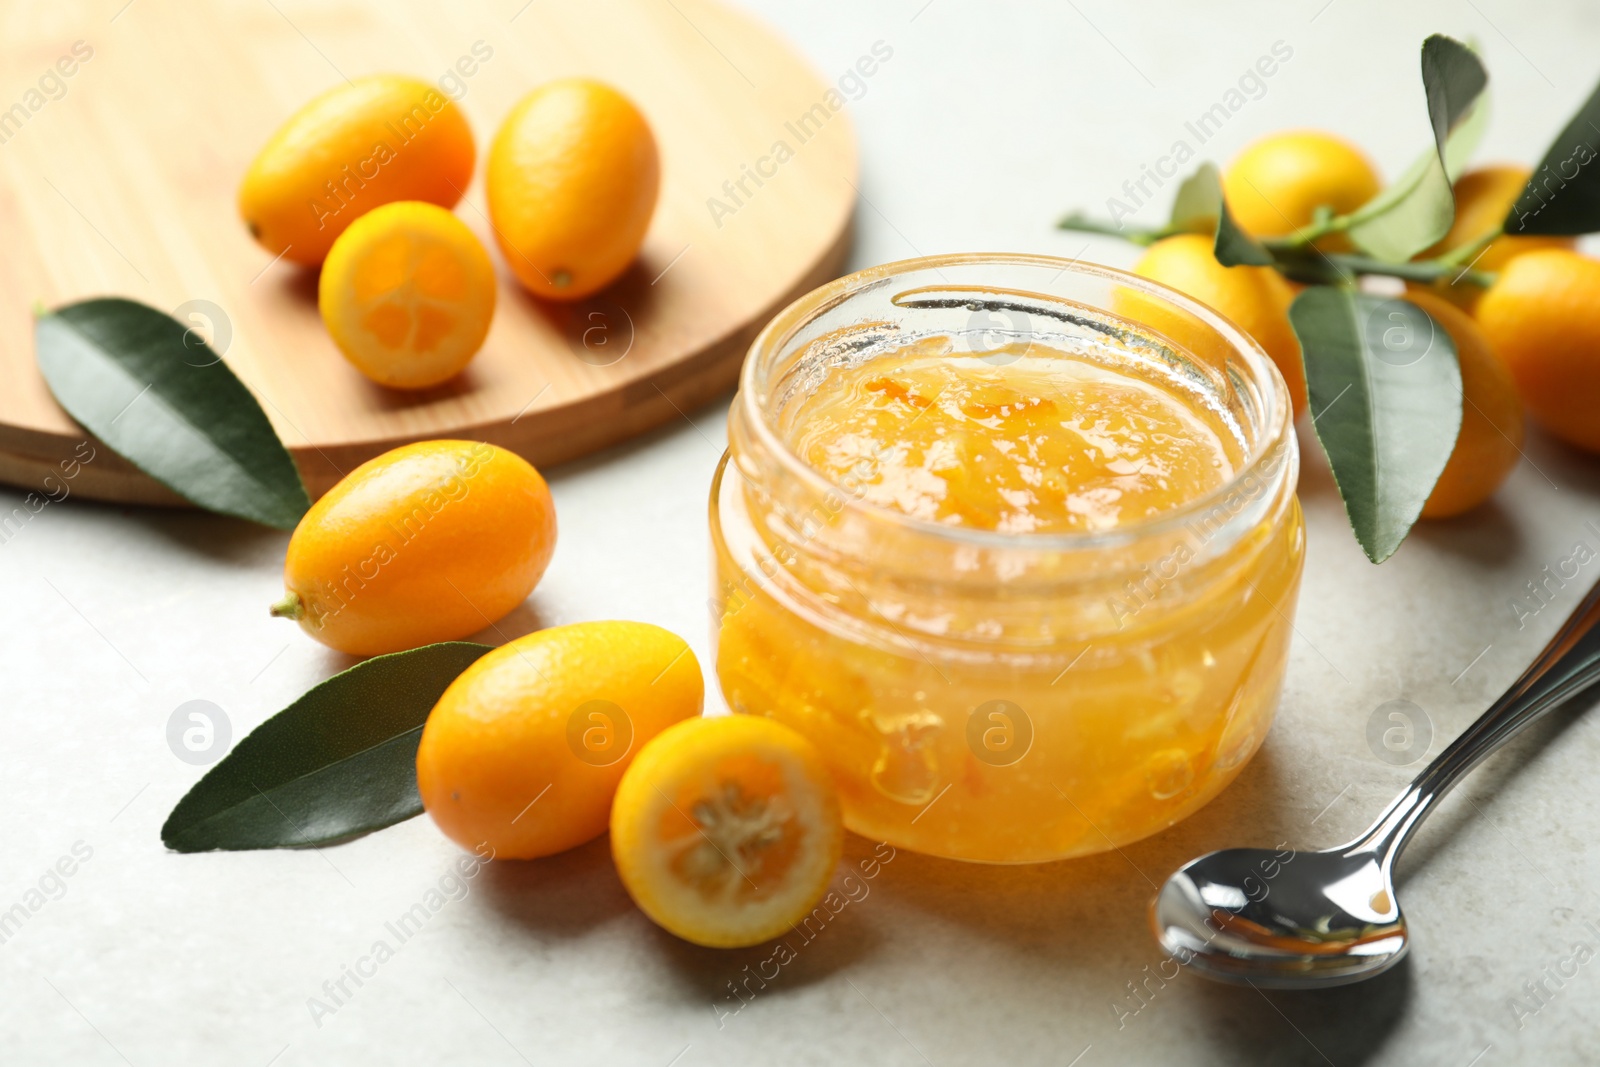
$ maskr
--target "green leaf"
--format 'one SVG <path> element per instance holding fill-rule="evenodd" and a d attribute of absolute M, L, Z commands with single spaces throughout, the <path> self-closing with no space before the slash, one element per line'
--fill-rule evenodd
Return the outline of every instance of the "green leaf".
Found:
<path fill-rule="evenodd" d="M 1214 163 L 1207 162 L 1181 183 L 1175 197 L 1167 229 L 1175 231 L 1200 232 L 1214 232 L 1222 199 L 1219 173 Z"/>
<path fill-rule="evenodd" d="M 1421 308 L 1410 302 L 1344 288 L 1317 286 L 1301 291 L 1290 308 L 1290 319 L 1302 345 L 1314 428 L 1329 460 L 1352 527 L 1361 546 L 1374 564 L 1387 560 L 1405 539 L 1454 449 L 1462 417 L 1461 379 L 1455 345 L 1449 334 Z"/>
<path fill-rule="evenodd" d="M 421 729 L 431 709 L 452 681 L 491 647 L 470 642 L 447 642 L 369 659 L 317 685 L 254 730 L 200 780 L 176 806 L 161 829 L 163 843 L 176 851 L 241 850 L 326 844 L 392 825 L 422 812 L 414 772 Z"/>
<path fill-rule="evenodd" d="M 1214 256 L 1225 266 L 1248 265 L 1266 266 L 1274 262 L 1269 251 L 1237 226 L 1227 207 L 1221 185 L 1220 175 L 1214 163 L 1206 162 L 1181 184 L 1175 198 L 1168 230 L 1193 231 L 1214 230 Z"/>
<path fill-rule="evenodd" d="M 1236 224 L 1226 204 L 1219 196 L 1219 209 L 1213 254 L 1225 266 L 1251 265 L 1256 266 L 1271 266 L 1274 261 L 1272 254 L 1263 246 Z"/>
<path fill-rule="evenodd" d="M 1503 223 L 1506 234 L 1575 236 L 1600 230 L 1600 167 L 1589 166 L 1600 152 L 1600 85 L 1593 92 L 1548 149 Z"/>
<path fill-rule="evenodd" d="M 1400 178 L 1352 216 L 1354 221 L 1345 229 L 1351 240 L 1368 254 L 1389 262 L 1404 262 L 1446 235 L 1455 216 L 1450 171 L 1464 164 L 1487 117 L 1487 110 L 1477 122 L 1465 122 L 1487 83 L 1487 74 L 1477 56 L 1464 44 L 1437 33 L 1426 39 L 1422 47 L 1421 68 L 1434 144 Z M 1457 130 L 1464 130 L 1462 138 L 1452 149 L 1449 141 Z"/>
<path fill-rule="evenodd" d="M 74 419 L 142 470 L 200 507 L 282 529 L 292 529 L 311 504 L 293 461 L 251 393 L 210 347 L 198 341 L 188 326 L 151 307 L 123 298 L 102 298 L 71 304 L 39 318 L 35 324 L 36 360 L 55 398 Z"/>
<path fill-rule="evenodd" d="M 1080 232 L 1086 232 L 1128 238 L 1129 230 L 1118 223 L 1102 221 L 1089 216 L 1080 211 L 1076 211 L 1059 219 L 1056 225 L 1058 229 Z"/>
<path fill-rule="evenodd" d="M 1471 107 L 1466 116 L 1447 138 L 1443 155 L 1443 160 L 1447 176 L 1452 185 L 1464 171 L 1488 126 L 1491 113 L 1490 98 L 1486 88 Z"/>

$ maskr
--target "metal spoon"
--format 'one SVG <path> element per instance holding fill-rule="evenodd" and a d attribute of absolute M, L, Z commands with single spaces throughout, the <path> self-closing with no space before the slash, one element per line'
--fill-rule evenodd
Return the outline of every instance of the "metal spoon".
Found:
<path fill-rule="evenodd" d="M 1594 587 L 1524 674 L 1470 727 L 1424 769 L 1367 830 L 1346 845 L 1318 852 L 1230 849 L 1209 853 L 1186 864 L 1168 879 L 1151 906 L 1157 940 L 1171 956 L 1208 978 L 1275 988 L 1311 988 L 1338 985 L 1373 977 L 1398 963 L 1408 949 L 1407 929 L 1393 886 L 1394 863 L 1418 827 L 1454 785 L 1488 755 L 1548 711 L 1594 684 L 1600 676 L 1600 587 Z"/>

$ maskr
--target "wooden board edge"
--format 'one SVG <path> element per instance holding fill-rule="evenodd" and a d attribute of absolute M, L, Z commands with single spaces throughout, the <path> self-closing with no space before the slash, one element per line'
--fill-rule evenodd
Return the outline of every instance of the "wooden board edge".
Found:
<path fill-rule="evenodd" d="M 518 420 L 463 427 L 453 433 L 511 449 L 542 470 L 619 443 L 696 410 L 736 384 L 748 347 L 767 322 L 796 298 L 841 275 L 855 234 L 853 210 L 835 241 L 785 293 L 741 327 L 697 353 L 652 374 L 585 397 L 564 409 L 560 432 L 541 431 L 539 417 Z M 167 507 L 193 506 L 87 433 L 62 435 L 0 427 L 0 483 L 55 499 L 61 495 L 65 469 L 62 465 L 86 439 L 95 450 L 93 461 L 76 464 L 76 473 L 66 483 L 71 495 L 114 504 Z M 346 472 L 367 459 L 420 437 L 324 449 L 312 445 L 289 447 L 313 498 L 320 497 Z M 585 429 L 572 432 L 574 416 Z"/>

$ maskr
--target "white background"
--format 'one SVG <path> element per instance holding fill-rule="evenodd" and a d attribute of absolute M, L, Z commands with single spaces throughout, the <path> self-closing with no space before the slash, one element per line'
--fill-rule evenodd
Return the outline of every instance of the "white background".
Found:
<path fill-rule="evenodd" d="M 1134 1000 L 1128 990 L 1162 962 L 1144 918 L 1153 883 L 1192 854 L 1230 844 L 1327 846 L 1354 834 L 1414 771 L 1379 762 L 1365 740 L 1369 716 L 1386 700 L 1408 698 L 1426 710 L 1436 752 L 1511 680 L 1600 570 L 1595 563 L 1522 629 L 1510 602 L 1579 541 L 1600 549 L 1600 464 L 1531 433 L 1525 461 L 1491 505 L 1463 520 L 1425 526 L 1381 569 L 1357 551 L 1313 440 L 1302 436 L 1309 554 L 1282 712 L 1263 751 L 1229 791 L 1189 822 L 1119 854 L 1010 870 L 900 856 L 748 1006 L 717 1023 L 729 982 L 769 953 L 697 950 L 653 928 L 622 893 L 603 839 L 547 862 L 491 865 L 319 1027 L 306 1006 L 443 875 L 459 853 L 424 818 L 332 850 L 174 856 L 158 843 L 163 816 L 201 773 L 168 750 L 165 723 L 180 702 L 206 698 L 226 709 L 236 738 L 347 661 L 264 612 L 277 593 L 286 535 L 200 515 L 68 502 L 50 507 L 0 549 L 0 911 L 81 840 L 93 855 L 0 951 L 0 1061 L 7 1063 L 625 1063 L 1124 1064 L 1143 1063 L 1575 1064 L 1593 1056 L 1600 1023 L 1600 962 L 1586 960 L 1561 986 L 1547 979 L 1581 945 L 1599 951 L 1599 723 L 1576 712 L 1559 714 L 1482 768 L 1428 826 L 1401 866 L 1414 955 L 1400 970 L 1362 986 L 1313 995 L 1220 988 L 1186 974 Z M 1200 154 L 1224 162 L 1253 136 L 1291 125 L 1326 127 L 1359 139 L 1392 176 L 1426 143 L 1417 47 L 1432 30 L 1478 41 L 1492 74 L 1495 116 L 1479 157 L 1533 161 L 1600 76 L 1600 8 L 1580 1 L 1210 3 L 753 0 L 830 78 L 882 39 L 895 51 L 852 108 L 863 151 L 855 266 L 955 250 L 1033 251 L 1131 264 L 1131 247 L 1050 229 L 1070 207 L 1097 212 L 1279 40 L 1294 54 Z M 651 620 L 686 635 L 709 664 L 705 495 L 724 437 L 723 400 L 635 443 L 550 472 L 562 529 L 555 563 L 513 628 L 611 617 Z M 1159 223 L 1171 186 L 1137 220 Z M 489 6 L 484 20 L 504 34 L 506 13 Z M 1545 979 L 1542 1008 L 1524 986 Z"/>

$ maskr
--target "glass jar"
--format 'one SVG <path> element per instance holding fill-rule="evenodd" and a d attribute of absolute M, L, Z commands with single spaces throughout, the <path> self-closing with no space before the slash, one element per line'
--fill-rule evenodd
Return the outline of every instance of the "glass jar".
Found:
<path fill-rule="evenodd" d="M 849 828 L 862 835 L 924 853 L 972 861 L 1036 862 L 1100 852 L 1155 833 L 1197 810 L 1232 780 L 1261 744 L 1273 719 L 1287 657 L 1304 547 L 1291 405 L 1283 380 L 1265 353 L 1238 328 L 1197 302 L 1153 282 L 1098 265 L 1025 255 L 952 255 L 887 264 L 835 281 L 799 299 L 776 317 L 753 343 L 730 416 L 729 447 L 712 485 L 711 506 L 718 678 L 733 712 L 771 716 L 810 737 L 834 771 Z M 827 480 L 790 448 L 794 412 L 828 375 L 930 337 L 947 338 L 967 353 L 1092 351 L 1160 372 L 1202 394 L 1238 440 L 1241 462 L 1222 486 L 1150 519 L 1087 533 L 1008 533 L 934 523 L 866 502 L 852 484 Z"/>

